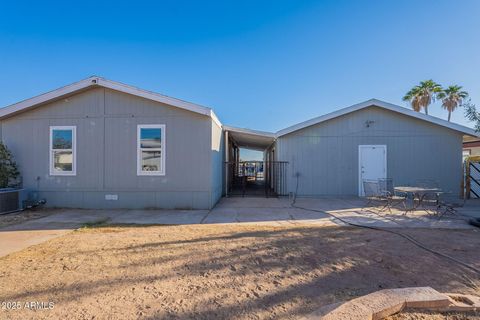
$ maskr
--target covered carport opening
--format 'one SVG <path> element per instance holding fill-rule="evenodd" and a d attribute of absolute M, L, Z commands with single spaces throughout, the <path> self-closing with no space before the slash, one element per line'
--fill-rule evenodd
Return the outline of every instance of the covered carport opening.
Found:
<path fill-rule="evenodd" d="M 277 161 L 275 154 L 275 134 L 267 132 L 224 126 L 224 131 L 226 144 L 225 153 L 225 168 L 224 172 L 225 184 L 225 196 L 251 196 L 272 197 L 286 195 L 287 162 Z M 260 151 L 263 153 L 263 160 L 253 160 L 241 159 L 240 153 L 240 149 L 246 149 Z"/>

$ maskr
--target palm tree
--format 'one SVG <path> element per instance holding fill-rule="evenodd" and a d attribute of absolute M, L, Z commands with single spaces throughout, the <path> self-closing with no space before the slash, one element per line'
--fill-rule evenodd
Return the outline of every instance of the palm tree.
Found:
<path fill-rule="evenodd" d="M 420 84 L 412 88 L 403 98 L 404 101 L 409 101 L 414 111 L 420 112 L 422 108 L 426 111 L 424 113 L 428 115 L 428 106 L 436 100 L 437 96 L 442 90 L 441 86 L 437 83 L 432 80 L 421 81 Z"/>
<path fill-rule="evenodd" d="M 461 91 L 462 87 L 457 85 L 451 85 L 438 94 L 437 97 L 442 100 L 442 107 L 448 111 L 448 122 L 451 118 L 451 113 L 459 106 L 463 103 L 464 99 L 468 97 L 468 93 L 465 91 Z"/>

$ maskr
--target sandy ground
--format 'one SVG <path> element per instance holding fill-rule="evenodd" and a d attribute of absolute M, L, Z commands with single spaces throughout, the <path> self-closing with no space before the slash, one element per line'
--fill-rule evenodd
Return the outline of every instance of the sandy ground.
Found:
<path fill-rule="evenodd" d="M 0 310 L 0 318 L 24 319 L 292 319 L 308 314 L 324 305 L 346 300 L 384 288 L 419 286 L 430 286 L 442 292 L 457 292 L 479 294 L 480 279 L 474 274 L 424 251 L 395 235 L 374 231 L 335 227 L 327 228 L 308 226 L 279 227 L 228 225 L 192 225 L 188 226 L 116 227 L 82 229 L 0 259 L 0 302 L 18 302 L 18 310 Z M 480 267 L 480 232 L 476 230 L 419 230 L 405 231 L 430 246 Z M 49 302 L 53 303 L 53 309 L 40 309 L 42 301 L 45 308 Z M 25 302 L 37 302 L 33 307 Z"/>
<path fill-rule="evenodd" d="M 21 223 L 30 220 L 45 217 L 54 213 L 54 210 L 43 209 L 41 210 L 28 210 L 16 213 L 4 214 L 0 215 L 0 228 L 7 226 Z"/>
<path fill-rule="evenodd" d="M 385 319 L 386 320 L 480 320 L 480 312 L 470 312 L 462 313 L 452 312 L 448 313 L 426 312 L 418 312 L 412 311 L 410 312 L 406 312 L 394 315 Z"/>

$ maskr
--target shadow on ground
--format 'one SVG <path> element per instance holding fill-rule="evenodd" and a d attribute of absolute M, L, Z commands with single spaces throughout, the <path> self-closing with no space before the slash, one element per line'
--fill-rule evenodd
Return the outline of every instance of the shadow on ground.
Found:
<path fill-rule="evenodd" d="M 348 299 L 384 288 L 416 286 L 430 286 L 441 291 L 478 293 L 479 276 L 426 252 L 397 236 L 376 231 L 333 227 L 296 226 L 290 227 L 223 225 L 198 225 L 139 228 L 114 228 L 110 227 L 85 229 L 0 259 L 0 275 L 3 287 L 0 296 L 1 301 L 55 301 L 56 307 L 51 311 L 42 311 L 45 316 L 74 319 L 86 318 L 171 319 L 177 318 L 214 319 L 234 318 L 239 319 L 295 318 L 309 313 L 324 305 Z M 480 257 L 477 253 L 480 242 L 479 232 L 472 230 L 417 230 L 407 232 L 431 247 L 480 267 Z M 35 318 L 39 314 L 26 310 L 7 313 L 12 318 Z"/>

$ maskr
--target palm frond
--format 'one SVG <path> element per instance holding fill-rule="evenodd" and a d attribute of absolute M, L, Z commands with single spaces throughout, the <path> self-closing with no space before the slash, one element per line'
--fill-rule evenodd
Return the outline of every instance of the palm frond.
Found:
<path fill-rule="evenodd" d="M 470 99 L 465 103 L 461 105 L 464 107 L 464 114 L 467 119 L 473 122 L 475 122 L 475 130 L 480 133 L 480 113 L 476 111 L 476 106 L 472 103 Z"/>
<path fill-rule="evenodd" d="M 422 107 L 424 109 L 426 114 L 428 114 L 428 106 L 436 100 L 438 95 L 443 92 L 442 86 L 437 83 L 430 79 L 430 80 L 421 81 L 419 85 L 415 86 L 410 90 L 407 93 L 403 98 L 404 101 L 409 101 L 411 105 L 413 110 L 417 111 L 421 111 Z"/>
<path fill-rule="evenodd" d="M 461 91 L 462 87 L 457 85 L 451 85 L 444 89 L 438 96 L 442 101 L 442 107 L 448 111 L 449 113 L 448 119 L 450 119 L 450 114 L 458 107 L 463 103 L 464 99 L 468 97 L 468 93 L 465 91 Z"/>

